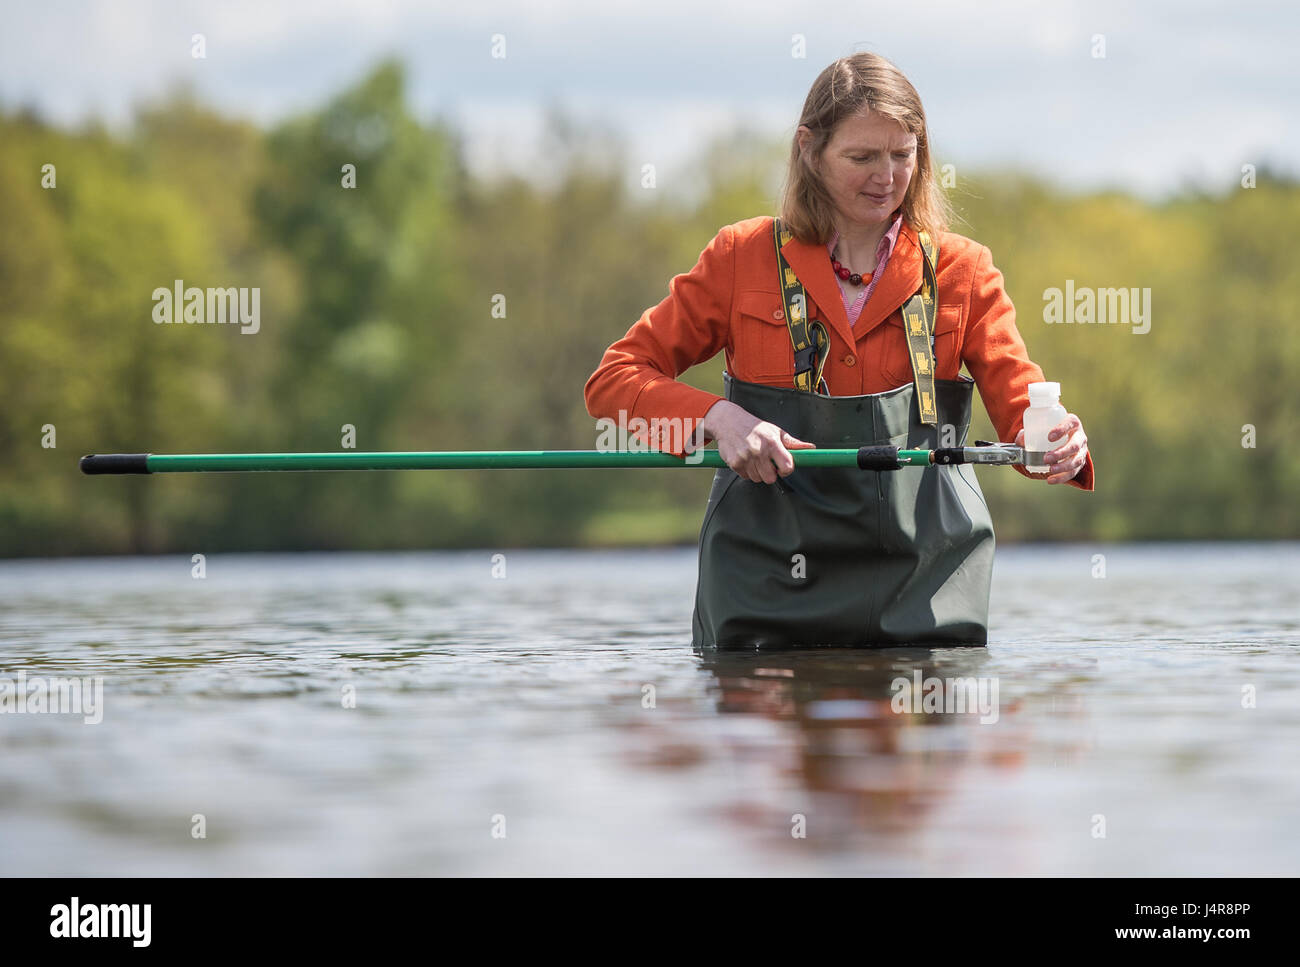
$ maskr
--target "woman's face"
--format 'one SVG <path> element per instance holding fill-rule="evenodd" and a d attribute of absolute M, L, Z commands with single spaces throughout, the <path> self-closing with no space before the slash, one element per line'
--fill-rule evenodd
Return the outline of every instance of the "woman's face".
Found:
<path fill-rule="evenodd" d="M 862 224 L 873 225 L 886 221 L 903 203 L 916 163 L 917 137 L 895 121 L 866 110 L 860 114 L 844 119 L 835 130 L 820 159 L 819 170 L 831 198 L 843 217 Z M 811 143 L 812 131 L 801 125 L 798 134 L 801 146 Z"/>

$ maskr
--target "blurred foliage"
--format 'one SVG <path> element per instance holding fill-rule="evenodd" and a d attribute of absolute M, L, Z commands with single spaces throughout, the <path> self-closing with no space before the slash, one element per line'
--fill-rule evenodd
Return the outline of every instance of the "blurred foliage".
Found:
<path fill-rule="evenodd" d="M 0 555 L 165 551 L 601 544 L 693 541 L 712 474 L 684 471 L 180 475 L 151 478 L 82 477 L 75 462 L 82 452 L 188 452 L 339 449 L 343 424 L 355 425 L 357 449 L 591 448 L 596 436 L 581 391 L 606 346 L 667 293 L 667 279 L 689 269 L 721 225 L 772 210 L 786 146 L 736 131 L 701 149 L 702 202 L 638 186 L 615 140 L 552 115 L 538 179 L 479 180 L 467 168 L 455 130 L 414 118 L 405 100 L 402 67 L 388 62 L 322 108 L 267 131 L 213 113 L 184 92 L 141 111 L 128 134 L 52 129 L 27 112 L 0 119 Z M 1085 421 L 1099 467 L 1096 494 L 1034 483 L 1007 471 L 980 472 L 1002 540 L 1299 537 L 1300 456 L 1294 448 L 1300 366 L 1300 267 L 1287 244 L 1300 213 L 1300 187 L 1263 172 L 1256 187 L 1150 205 L 1115 192 L 1074 196 L 1020 174 L 984 174 L 951 193 L 964 221 L 952 228 L 990 246 L 1007 282 L 1030 353 Z M 231 326 L 156 325 L 151 318 L 154 288 L 185 285 L 259 287 L 263 324 L 255 336 Z M 1143 336 L 1124 326 L 1043 324 L 1043 291 L 1069 279 L 1077 286 L 1151 288 L 1153 325 Z M 721 356 L 682 377 L 697 386 L 720 387 Z M 57 188 L 40 186 L 45 164 L 56 166 Z M 56 426 L 57 448 L 41 446 L 44 425 Z M 1256 427 L 1257 447 L 1242 447 L 1243 424 Z M 356 188 L 343 188 L 343 165 L 356 165 Z M 975 434 L 992 434 L 982 413 Z"/>

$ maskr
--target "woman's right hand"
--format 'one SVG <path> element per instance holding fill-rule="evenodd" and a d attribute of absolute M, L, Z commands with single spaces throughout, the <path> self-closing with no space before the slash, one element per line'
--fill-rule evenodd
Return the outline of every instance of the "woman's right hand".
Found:
<path fill-rule="evenodd" d="M 760 420 L 738 405 L 726 400 L 720 400 L 709 409 L 700 425 L 707 436 L 717 440 L 719 453 L 726 464 L 740 476 L 754 482 L 775 483 L 778 474 L 783 477 L 793 472 L 795 465 L 789 450 L 815 448 L 815 444 L 799 440 L 772 423 Z"/>

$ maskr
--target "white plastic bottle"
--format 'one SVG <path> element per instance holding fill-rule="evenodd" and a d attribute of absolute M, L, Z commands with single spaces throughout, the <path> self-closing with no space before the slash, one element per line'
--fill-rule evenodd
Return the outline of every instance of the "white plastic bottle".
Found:
<path fill-rule="evenodd" d="M 1055 440 L 1048 440 L 1048 433 L 1067 418 L 1068 412 L 1059 402 L 1060 392 L 1060 382 L 1035 382 L 1028 385 L 1030 405 L 1024 412 L 1024 449 L 1028 451 L 1050 451 L 1064 444 L 1067 438 L 1061 436 Z M 1041 465 L 1026 465 L 1026 470 L 1033 473 L 1046 473 L 1049 467 Z"/>

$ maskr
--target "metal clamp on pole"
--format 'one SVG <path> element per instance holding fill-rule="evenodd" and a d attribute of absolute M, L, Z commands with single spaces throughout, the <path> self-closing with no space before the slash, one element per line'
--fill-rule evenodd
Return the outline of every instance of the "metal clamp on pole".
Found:
<path fill-rule="evenodd" d="M 993 443 L 985 441 L 976 441 L 975 447 L 947 448 L 934 450 L 933 463 L 944 465 L 967 464 L 1002 465 L 1040 465 L 1044 463 L 1045 452 L 1028 451 L 1019 446 L 1009 443 Z"/>

